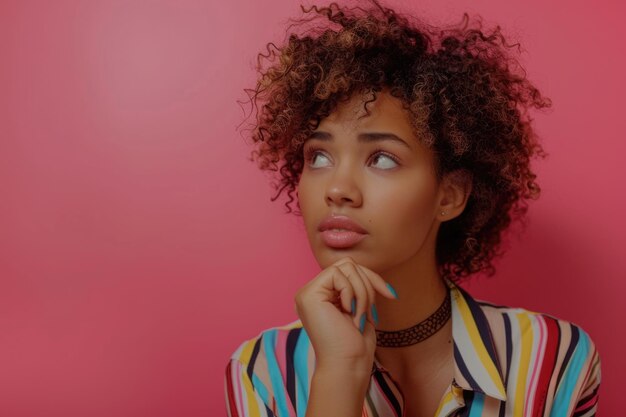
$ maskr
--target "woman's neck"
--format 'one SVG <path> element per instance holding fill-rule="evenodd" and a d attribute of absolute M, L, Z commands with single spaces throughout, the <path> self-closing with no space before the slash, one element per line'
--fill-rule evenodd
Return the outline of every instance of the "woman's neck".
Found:
<path fill-rule="evenodd" d="M 376 330 L 395 331 L 406 329 L 419 323 L 431 316 L 441 305 L 449 290 L 447 285 L 439 273 L 432 253 L 423 253 L 429 251 L 425 251 L 391 270 L 384 271 L 379 274 L 396 289 L 398 296 L 397 300 L 390 299 L 377 295 L 376 304 L 379 320 Z M 451 320 L 434 334 L 425 340 L 406 347 L 376 347 L 376 357 L 384 365 L 393 363 L 396 368 L 406 365 L 419 363 L 433 357 L 437 351 L 451 343 Z"/>
<path fill-rule="evenodd" d="M 411 327 L 427 318 L 436 311 L 443 301 L 448 291 L 447 285 L 436 271 L 423 271 L 413 269 L 405 272 L 400 270 L 388 271 L 381 274 L 384 279 L 391 284 L 398 294 L 398 299 L 394 300 L 377 295 L 376 302 L 379 318 L 378 330 L 396 331 Z"/>

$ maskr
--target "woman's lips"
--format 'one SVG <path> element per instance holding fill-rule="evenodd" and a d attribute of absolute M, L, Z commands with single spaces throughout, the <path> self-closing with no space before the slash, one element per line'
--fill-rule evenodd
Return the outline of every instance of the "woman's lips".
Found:
<path fill-rule="evenodd" d="M 335 248 L 346 248 L 354 246 L 364 238 L 366 237 L 366 234 L 361 233 L 349 230 L 336 230 L 328 229 L 320 232 L 322 239 L 326 245 Z"/>

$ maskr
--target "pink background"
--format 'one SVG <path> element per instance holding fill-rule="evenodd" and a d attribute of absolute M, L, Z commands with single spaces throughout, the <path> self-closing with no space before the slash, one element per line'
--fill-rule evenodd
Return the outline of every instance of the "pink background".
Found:
<path fill-rule="evenodd" d="M 223 377 L 228 356 L 244 340 L 268 328 L 297 319 L 292 301 L 296 290 L 319 272 L 298 218 L 283 213 L 283 199 L 272 203 L 269 180 L 246 160 L 249 150 L 236 128 L 244 116 L 235 100 L 245 98 L 243 88 L 253 85 L 255 54 L 270 40 L 281 41 L 286 18 L 300 14 L 297 1 L 227 1 L 4 1 L 0 2 L 0 356 L 0 416 L 225 416 Z M 552 314 L 584 326 L 601 352 L 603 377 L 599 416 L 619 415 L 619 391 L 626 367 L 623 293 L 626 288 L 624 168 L 625 80 L 623 6 L 617 1 L 475 1 L 429 0 L 412 9 L 434 22 L 457 21 L 464 10 L 482 15 L 486 21 L 499 23 L 526 48 L 522 59 L 532 80 L 555 102 L 552 111 L 534 116 L 549 158 L 535 164 L 544 196 L 530 207 L 529 226 L 520 239 L 512 238 L 508 255 L 499 262 L 498 275 L 490 280 L 480 277 L 466 286 L 477 298 Z"/>

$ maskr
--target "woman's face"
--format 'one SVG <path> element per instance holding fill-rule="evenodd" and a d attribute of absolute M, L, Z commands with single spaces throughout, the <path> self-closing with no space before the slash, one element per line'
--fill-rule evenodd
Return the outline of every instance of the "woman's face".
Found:
<path fill-rule="evenodd" d="M 302 214 L 310 245 L 322 269 L 346 256 L 350 256 L 357 262 L 379 273 L 411 260 L 429 250 L 434 263 L 434 245 L 439 223 L 437 219 L 439 189 L 434 173 L 434 161 L 432 152 L 420 144 L 413 133 L 408 114 L 402 107 L 401 101 L 385 92 L 379 92 L 375 101 L 368 104 L 370 116 L 358 117 L 365 115 L 362 96 L 355 95 L 350 101 L 340 105 L 334 112 L 324 119 L 304 144 L 304 166 L 297 189 L 299 207 Z M 328 244 L 318 227 L 323 220 L 332 215 L 346 215 L 365 229 L 366 233 L 359 241 L 347 247 L 337 247 L 337 243 Z"/>

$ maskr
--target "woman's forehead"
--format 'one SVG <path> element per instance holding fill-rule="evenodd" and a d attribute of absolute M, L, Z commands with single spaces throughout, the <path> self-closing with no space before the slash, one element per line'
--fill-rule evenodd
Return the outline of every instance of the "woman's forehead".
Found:
<path fill-rule="evenodd" d="M 402 101 L 385 91 L 376 92 L 375 100 L 372 94 L 355 94 L 346 101 L 340 102 L 334 110 L 327 117 L 323 118 L 320 122 L 319 128 L 326 125 L 346 124 L 350 127 L 359 126 L 366 128 L 369 126 L 388 125 L 403 129 L 411 129 L 410 115 L 403 107 Z"/>

